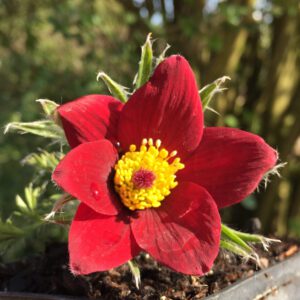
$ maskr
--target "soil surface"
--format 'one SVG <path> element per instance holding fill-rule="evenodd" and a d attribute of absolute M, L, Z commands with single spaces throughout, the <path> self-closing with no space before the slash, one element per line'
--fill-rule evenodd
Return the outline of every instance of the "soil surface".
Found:
<path fill-rule="evenodd" d="M 142 284 L 139 290 L 135 287 L 130 270 L 127 264 L 110 271 L 97 273 L 87 276 L 73 276 L 68 269 L 68 257 L 67 246 L 63 244 L 50 245 L 43 256 L 35 257 L 23 261 L 0 266 L 0 291 L 25 292 L 66 295 L 92 299 L 127 299 L 160 300 L 202 299 L 207 296 L 215 293 L 241 279 L 250 277 L 257 271 L 265 268 L 283 260 L 299 251 L 299 242 L 293 241 L 272 244 L 268 253 L 257 248 L 260 258 L 260 267 L 250 261 L 246 262 L 235 256 L 223 251 L 219 255 L 212 270 L 205 276 L 201 277 L 184 275 L 174 272 L 160 265 L 154 261 L 146 254 L 141 254 L 136 260 L 140 267 L 141 272 Z"/>

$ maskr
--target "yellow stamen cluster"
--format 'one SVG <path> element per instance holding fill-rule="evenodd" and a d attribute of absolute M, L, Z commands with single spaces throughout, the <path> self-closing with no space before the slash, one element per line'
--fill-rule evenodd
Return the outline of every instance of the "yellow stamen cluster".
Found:
<path fill-rule="evenodd" d="M 156 140 L 155 142 L 151 139 L 143 139 L 142 143 L 139 149 L 137 149 L 136 145 L 130 145 L 129 151 L 124 154 L 114 167 L 116 172 L 114 179 L 115 189 L 118 193 L 124 205 L 128 207 L 130 210 L 143 209 L 153 207 L 159 207 L 163 199 L 170 194 L 170 190 L 176 187 L 178 184 L 175 173 L 179 170 L 184 168 L 184 164 L 180 162 L 180 158 L 176 157 L 178 151 L 172 151 L 170 154 L 165 148 L 160 148 L 161 144 L 161 140 Z M 134 181 L 136 172 L 142 172 L 150 174 L 152 179 L 150 183 L 146 181 L 145 187 L 137 186 Z M 170 164 L 169 160 L 173 161 Z"/>

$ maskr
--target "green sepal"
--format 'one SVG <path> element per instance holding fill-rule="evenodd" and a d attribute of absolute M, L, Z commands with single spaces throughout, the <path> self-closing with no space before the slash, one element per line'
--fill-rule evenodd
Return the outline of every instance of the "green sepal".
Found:
<path fill-rule="evenodd" d="M 157 67 L 165 58 L 166 53 L 171 46 L 170 46 L 168 43 L 162 52 L 159 56 L 159 57 L 156 58 L 156 62 L 155 67 Z"/>
<path fill-rule="evenodd" d="M 222 77 L 217 79 L 212 83 L 209 84 L 205 86 L 199 91 L 202 103 L 203 109 L 204 112 L 207 109 L 210 102 L 214 96 L 216 94 L 221 92 L 225 90 L 225 88 L 222 88 L 223 84 L 227 81 L 225 80 L 230 80 L 230 77 L 226 76 L 224 76 Z"/>
<path fill-rule="evenodd" d="M 112 95 L 119 100 L 124 103 L 127 102 L 128 98 L 128 93 L 126 90 L 127 88 L 119 84 L 110 77 L 105 73 L 103 72 L 99 72 L 97 76 L 97 80 L 99 80 L 99 78 L 101 78 L 105 84 Z"/>
<path fill-rule="evenodd" d="M 141 48 L 141 59 L 140 59 L 138 72 L 134 81 L 134 84 L 136 89 L 140 87 L 147 82 L 150 77 L 152 73 L 153 54 L 151 37 L 151 33 L 149 33 L 147 37 L 146 41 L 142 47 Z"/>
<path fill-rule="evenodd" d="M 40 103 L 44 112 L 46 116 L 51 117 L 55 114 L 56 110 L 59 105 L 55 102 L 47 99 L 39 99 L 35 101 L 39 103 Z"/>

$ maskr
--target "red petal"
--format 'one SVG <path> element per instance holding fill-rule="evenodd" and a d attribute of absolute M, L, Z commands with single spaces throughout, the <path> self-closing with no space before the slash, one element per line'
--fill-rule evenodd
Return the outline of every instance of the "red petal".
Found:
<path fill-rule="evenodd" d="M 98 95 L 88 95 L 60 106 L 58 110 L 65 132 L 66 136 L 71 147 L 75 147 L 80 144 L 86 142 L 94 141 L 105 138 L 110 139 L 114 145 L 116 141 L 117 126 L 120 112 L 122 108 L 123 104 L 119 101 L 110 96 Z"/>
<path fill-rule="evenodd" d="M 128 261 L 139 253 L 139 249 L 132 235 L 129 223 L 124 216 L 120 215 L 116 216 L 105 216 L 97 213 L 82 203 L 78 209 L 70 229 L 69 239 L 70 266 L 73 273 L 78 274 L 86 274 L 94 272 L 107 270 L 118 266 Z"/>
<path fill-rule="evenodd" d="M 202 188 L 196 184 L 180 182 L 178 186 L 164 202 L 159 209 L 147 209 L 143 211 L 139 211 L 139 217 L 132 220 L 132 231 L 139 246 L 160 262 L 175 270 L 186 274 L 197 275 L 201 275 L 207 272 L 211 267 L 218 253 L 219 247 L 221 224 L 220 218 L 216 204 L 209 194 Z"/>
<path fill-rule="evenodd" d="M 167 150 L 177 150 L 181 158 L 185 156 L 196 148 L 200 141 L 203 129 L 203 116 L 200 99 L 195 79 L 191 68 L 186 60 L 177 54 L 164 60 L 156 69 L 153 75 L 148 82 L 134 93 L 124 107 L 120 118 L 118 135 L 121 146 L 126 152 L 130 144 L 140 145 L 143 138 L 147 138 L 160 139 Z"/>
<path fill-rule="evenodd" d="M 113 192 L 111 192 L 109 186 L 110 180 L 110 175 L 117 158 L 117 153 L 112 144 L 107 140 L 101 140 L 101 141 L 86 143 L 80 145 L 69 152 L 58 165 L 53 173 L 52 178 L 60 187 L 73 196 L 86 204 L 98 212 L 107 215 L 116 215 L 119 210 L 119 202 Z"/>
<path fill-rule="evenodd" d="M 202 140 L 198 148 L 193 155 L 185 163 L 185 167 L 182 171 L 178 172 L 178 180 L 186 180 L 194 182 L 204 187 L 210 193 L 217 203 L 218 207 L 221 208 L 241 201 L 248 195 L 253 192 L 261 180 L 264 174 L 274 166 L 277 159 L 277 155 L 276 151 L 266 144 L 263 139 L 256 135 L 243 131 L 237 129 L 216 127 L 217 128 L 205 128 Z"/>

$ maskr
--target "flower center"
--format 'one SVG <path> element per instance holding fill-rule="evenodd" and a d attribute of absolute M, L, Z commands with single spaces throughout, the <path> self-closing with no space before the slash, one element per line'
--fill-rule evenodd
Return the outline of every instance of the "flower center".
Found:
<path fill-rule="evenodd" d="M 153 185 L 153 181 L 154 181 L 156 177 L 154 173 L 153 172 L 148 170 L 141 169 L 133 173 L 132 180 L 133 183 L 135 188 L 139 189 L 144 188 L 149 188 Z"/>
<path fill-rule="evenodd" d="M 181 163 L 179 157 L 174 158 L 177 154 L 177 150 L 170 153 L 164 148 L 160 148 L 161 144 L 160 140 L 155 140 L 155 144 L 151 138 L 149 139 L 143 139 L 142 143 L 138 151 L 136 145 L 130 145 L 129 151 L 124 154 L 114 167 L 116 172 L 114 179 L 115 189 L 118 193 L 124 205 L 131 210 L 142 209 L 153 207 L 159 207 L 164 198 L 171 193 L 170 190 L 176 187 L 178 184 L 175 173 L 179 170 L 184 168 L 184 164 Z M 172 162 L 169 161 L 172 157 Z"/>

